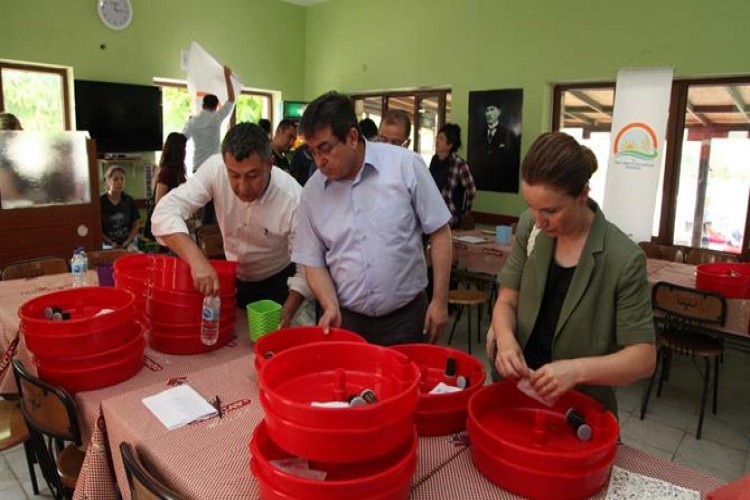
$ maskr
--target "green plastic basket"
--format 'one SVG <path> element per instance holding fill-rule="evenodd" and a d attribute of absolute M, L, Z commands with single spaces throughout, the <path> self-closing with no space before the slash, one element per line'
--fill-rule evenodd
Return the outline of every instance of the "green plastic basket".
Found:
<path fill-rule="evenodd" d="M 262 300 L 248 304 L 246 308 L 247 312 L 249 332 L 251 340 L 255 341 L 262 336 L 277 330 L 282 317 L 282 309 L 281 305 L 271 300 Z"/>

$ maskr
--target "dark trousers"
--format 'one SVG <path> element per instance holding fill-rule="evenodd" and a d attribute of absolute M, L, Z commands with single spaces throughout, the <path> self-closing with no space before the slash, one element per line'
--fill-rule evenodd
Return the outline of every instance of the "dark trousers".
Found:
<path fill-rule="evenodd" d="M 204 211 L 203 215 L 202 224 L 207 225 L 212 225 L 217 223 L 214 202 L 210 200 L 204 207 Z"/>
<path fill-rule="evenodd" d="M 265 299 L 274 301 L 283 306 L 289 294 L 287 279 L 295 274 L 295 265 L 291 264 L 278 273 L 266 279 L 254 282 L 248 282 L 237 279 L 237 307 L 243 309 L 250 303 Z"/>
<path fill-rule="evenodd" d="M 422 291 L 411 302 L 388 314 L 378 317 L 374 317 L 361 314 L 342 308 L 342 328 L 358 333 L 370 343 L 386 346 L 398 344 L 423 342 L 427 339 L 422 332 L 428 304 L 426 294 Z"/>

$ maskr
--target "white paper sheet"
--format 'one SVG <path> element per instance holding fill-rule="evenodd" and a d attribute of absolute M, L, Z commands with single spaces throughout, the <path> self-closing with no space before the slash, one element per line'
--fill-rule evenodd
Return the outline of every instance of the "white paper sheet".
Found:
<path fill-rule="evenodd" d="M 457 236 L 453 238 L 454 240 L 469 244 L 475 244 L 484 243 L 487 241 L 485 238 L 474 236 L 468 235 L 463 236 Z"/>
<path fill-rule="evenodd" d="M 683 488 L 651 477 L 645 476 L 625 470 L 617 466 L 613 466 L 610 480 L 607 492 L 606 500 L 645 499 L 700 500 L 701 496 L 699 492 Z"/>
<path fill-rule="evenodd" d="M 143 404 L 170 430 L 181 427 L 202 418 L 219 414 L 217 410 L 196 391 L 188 385 L 184 384 L 166 390 L 160 393 L 142 399 Z"/>

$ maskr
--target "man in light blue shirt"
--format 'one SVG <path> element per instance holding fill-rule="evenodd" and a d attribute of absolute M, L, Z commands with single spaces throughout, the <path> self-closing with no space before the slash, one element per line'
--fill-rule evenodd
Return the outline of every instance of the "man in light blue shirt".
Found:
<path fill-rule="evenodd" d="M 194 150 L 193 159 L 193 173 L 197 170 L 209 157 L 220 152 L 221 134 L 221 124 L 231 113 L 234 108 L 235 95 L 231 80 L 231 69 L 225 65 L 224 72 L 228 99 L 217 112 L 218 98 L 212 94 L 204 95 L 201 112 L 197 115 L 190 118 L 183 130 L 183 134 L 193 141 Z"/>
<path fill-rule="evenodd" d="M 383 345 L 423 341 L 426 334 L 432 342 L 437 341 L 448 320 L 447 300 L 452 248 L 449 224 L 450 214 L 421 157 L 407 149 L 379 143 L 366 143 L 360 133 L 352 103 L 346 95 L 330 92 L 308 104 L 300 125 L 318 170 L 308 181 L 303 192 L 292 258 L 294 262 L 305 266 L 306 279 L 324 311 L 318 323 L 326 329 L 339 326 L 360 333 L 369 341 Z M 422 233 L 430 235 L 434 282 L 433 296 L 428 306 L 424 290 L 427 283 L 427 271 L 422 241 Z"/>

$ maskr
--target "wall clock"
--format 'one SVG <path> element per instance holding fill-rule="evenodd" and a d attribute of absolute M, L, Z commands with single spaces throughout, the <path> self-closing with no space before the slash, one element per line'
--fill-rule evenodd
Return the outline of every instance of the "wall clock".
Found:
<path fill-rule="evenodd" d="M 115 30 L 122 30 L 129 26 L 133 15 L 131 0 L 97 0 L 97 12 L 102 22 L 108 27 Z"/>

